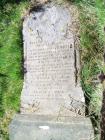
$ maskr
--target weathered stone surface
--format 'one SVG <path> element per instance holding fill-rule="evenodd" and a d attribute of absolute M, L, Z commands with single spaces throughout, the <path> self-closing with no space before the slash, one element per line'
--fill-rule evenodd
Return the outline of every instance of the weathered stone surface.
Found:
<path fill-rule="evenodd" d="M 72 31 L 71 26 L 72 28 L 72 19 L 71 14 L 69 9 L 63 5 L 55 5 L 52 3 L 42 6 L 44 7 L 39 7 L 36 11 L 31 13 L 25 20 L 23 24 L 23 28 L 24 50 L 24 68 L 25 70 L 24 85 L 21 98 L 21 113 L 34 113 L 38 115 L 42 115 L 69 116 L 84 115 L 84 97 L 83 92 L 80 86 L 77 81 L 77 70 L 78 64 L 77 57 L 76 53 L 78 53 L 75 49 L 75 36 Z"/>
<path fill-rule="evenodd" d="M 87 118 L 71 118 L 63 120 L 63 122 L 61 121 L 56 120 L 54 117 L 39 116 L 27 115 L 17 115 L 13 121 L 12 122 L 10 126 L 10 140 L 92 140 L 94 136 L 93 133 L 93 131 L 90 120 Z"/>

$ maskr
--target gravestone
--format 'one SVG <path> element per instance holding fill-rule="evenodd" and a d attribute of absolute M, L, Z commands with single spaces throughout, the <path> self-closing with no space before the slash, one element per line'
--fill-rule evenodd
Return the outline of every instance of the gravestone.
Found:
<path fill-rule="evenodd" d="M 52 2 L 50 3 L 36 7 L 33 12 L 31 12 L 29 16 L 27 16 L 23 24 L 23 29 L 24 51 L 24 83 L 21 98 L 21 115 L 18 115 L 15 117 L 10 125 L 10 140 L 30 140 L 44 140 L 42 139 L 51 140 L 68 140 L 72 139 L 74 140 L 79 139 L 90 140 L 93 136 L 93 132 L 92 125 L 89 119 L 85 117 L 85 102 L 84 95 L 82 89 L 80 85 L 79 76 L 79 71 L 80 67 L 79 60 L 79 52 L 77 48 L 76 49 L 75 38 L 76 38 L 72 28 L 73 21 L 72 16 L 70 12 L 70 5 L 68 6 L 65 4 L 59 5 Z"/>

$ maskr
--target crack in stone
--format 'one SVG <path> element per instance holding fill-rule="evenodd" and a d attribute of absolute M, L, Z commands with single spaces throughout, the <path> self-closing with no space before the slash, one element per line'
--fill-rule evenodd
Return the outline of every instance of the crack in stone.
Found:
<path fill-rule="evenodd" d="M 77 62 L 77 58 L 76 49 L 74 49 L 74 64 L 75 70 L 74 75 L 75 73 L 75 83 L 76 85 L 74 86 L 77 86 L 78 78 L 77 73 L 78 75 Z"/>

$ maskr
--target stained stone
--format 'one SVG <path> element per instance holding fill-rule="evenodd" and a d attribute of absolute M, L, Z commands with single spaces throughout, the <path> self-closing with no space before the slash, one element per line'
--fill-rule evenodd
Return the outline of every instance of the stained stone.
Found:
<path fill-rule="evenodd" d="M 76 80 L 77 74 L 77 67 L 76 56 L 75 52 L 77 52 L 75 46 L 75 37 L 74 33 L 69 29 L 72 23 L 72 19 L 71 17 L 69 8 L 62 6 L 49 4 L 44 6 L 43 6 L 39 12 L 32 12 L 25 20 L 23 24 L 23 28 L 24 50 L 24 66 L 26 71 L 24 79 L 24 84 L 21 99 L 21 113 L 33 113 L 39 115 L 54 115 L 58 116 L 60 111 L 60 115 L 67 116 L 71 116 L 84 115 L 84 109 L 85 111 L 84 102 L 85 102 L 83 93 L 82 89 Z"/>

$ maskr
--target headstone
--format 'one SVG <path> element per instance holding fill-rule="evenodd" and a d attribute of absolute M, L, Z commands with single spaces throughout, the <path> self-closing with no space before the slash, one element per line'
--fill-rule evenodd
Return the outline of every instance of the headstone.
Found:
<path fill-rule="evenodd" d="M 35 12 L 31 13 L 29 17 L 24 21 L 23 28 L 24 50 L 24 65 L 26 73 L 25 74 L 24 85 L 22 93 L 21 104 L 21 113 L 33 113 L 39 115 L 53 115 L 58 116 L 59 112 L 61 112 L 63 116 L 67 115 L 68 116 L 76 115 L 78 113 L 67 111 L 74 105 L 76 110 L 78 108 L 80 113 L 84 113 L 84 97 L 83 92 L 80 86 L 76 84 L 76 61 L 75 46 L 75 42 L 74 34 L 70 31 L 70 27 L 72 23 L 72 19 L 71 18 L 69 9 L 62 7 L 58 5 L 57 6 L 53 5 L 46 5 L 42 7 L 41 6 L 39 12 Z M 73 104 L 72 98 L 75 100 Z M 75 102 L 76 100 L 80 102 Z"/>
<path fill-rule="evenodd" d="M 82 89 L 78 80 L 79 67 L 79 52 L 75 46 L 75 35 L 71 28 L 72 28 L 72 18 L 69 7 L 66 5 L 59 5 L 52 3 L 50 3 L 45 5 L 36 7 L 36 8 L 25 20 L 23 24 L 23 29 L 24 51 L 24 83 L 21 98 L 21 114 L 25 114 L 16 117 L 13 121 L 10 126 L 10 140 L 24 140 L 22 139 L 29 140 L 27 139 L 36 140 L 40 140 L 44 139 L 49 140 L 67 140 L 72 139 L 74 140 L 79 139 L 83 139 L 90 140 L 93 130 L 91 124 L 89 120 L 85 118 L 85 102 L 84 95 Z M 34 116 L 30 121 L 30 115 Z M 42 129 L 47 129 L 46 131 L 42 132 Z M 15 132 L 18 132 L 16 136 Z M 47 119 L 42 119 L 45 117 Z M 75 119 L 72 118 L 75 117 Z"/>

